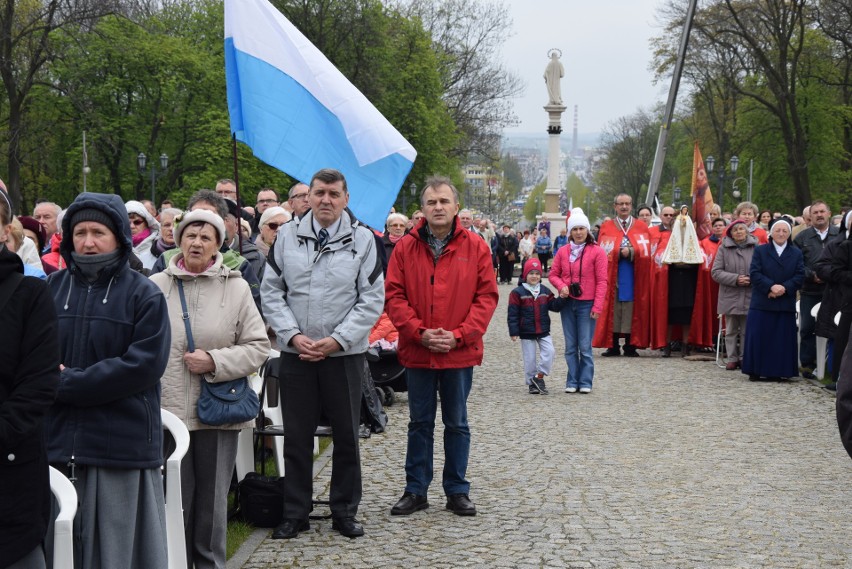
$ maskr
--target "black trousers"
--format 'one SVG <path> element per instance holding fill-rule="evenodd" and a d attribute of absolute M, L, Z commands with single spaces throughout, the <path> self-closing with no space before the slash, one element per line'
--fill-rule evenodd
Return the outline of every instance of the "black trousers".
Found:
<path fill-rule="evenodd" d="M 515 261 L 509 261 L 505 255 L 499 257 L 499 274 L 501 282 L 509 282 L 512 280 Z"/>
<path fill-rule="evenodd" d="M 321 416 L 328 419 L 333 431 L 332 475 L 329 501 L 333 517 L 355 517 L 362 495 L 362 485 L 359 446 L 361 379 L 367 368 L 364 354 L 325 358 L 319 362 L 304 362 L 296 354 L 282 353 L 280 375 L 285 432 L 285 450 L 284 519 L 306 519 L 312 509 L 313 489 L 313 436 Z"/>

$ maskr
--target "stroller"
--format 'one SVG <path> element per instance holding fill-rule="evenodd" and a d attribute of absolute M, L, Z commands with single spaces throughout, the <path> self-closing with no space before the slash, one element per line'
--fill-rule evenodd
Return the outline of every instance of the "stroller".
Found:
<path fill-rule="evenodd" d="M 384 405 L 390 407 L 394 402 L 396 393 L 407 391 L 407 383 L 406 370 L 398 360 L 396 350 L 387 350 L 374 348 L 367 351 L 367 358 L 370 370 L 377 394 Z"/>

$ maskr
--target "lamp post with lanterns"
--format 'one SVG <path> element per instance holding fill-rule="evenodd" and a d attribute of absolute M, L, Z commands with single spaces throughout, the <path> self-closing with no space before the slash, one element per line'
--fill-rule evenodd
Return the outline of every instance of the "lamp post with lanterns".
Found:
<path fill-rule="evenodd" d="M 147 163 L 147 156 L 143 153 L 141 151 L 137 157 L 137 165 L 139 174 L 144 177 L 150 176 L 151 182 L 151 199 L 152 203 L 156 204 L 155 189 L 157 179 L 163 176 L 167 171 L 169 158 L 166 153 L 162 153 L 159 158 L 160 165 L 159 169 L 155 163 L 151 163 L 149 168 L 146 169 Z"/>
<path fill-rule="evenodd" d="M 724 166 L 720 163 L 719 176 L 718 175 L 719 181 L 718 204 L 722 212 L 724 212 L 724 187 L 725 171 Z M 705 158 L 705 165 L 708 175 L 714 171 L 715 161 L 714 157 L 712 155 Z M 737 156 L 732 156 L 729 162 L 730 171 L 732 175 L 735 175 L 739 164 L 739 160 Z"/>

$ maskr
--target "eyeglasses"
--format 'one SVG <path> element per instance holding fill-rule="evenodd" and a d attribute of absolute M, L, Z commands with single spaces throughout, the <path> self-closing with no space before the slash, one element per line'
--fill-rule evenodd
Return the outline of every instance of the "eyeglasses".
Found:
<path fill-rule="evenodd" d="M 273 199 L 262 199 L 264 200 L 259 200 L 257 201 L 257 205 L 266 204 L 274 204 L 278 203 L 277 200 Z"/>
<path fill-rule="evenodd" d="M 307 192 L 303 193 L 292 195 L 289 196 L 289 199 L 294 200 L 300 199 L 305 200 L 307 200 L 309 195 Z"/>
<path fill-rule="evenodd" d="M 661 214 L 661 217 L 674 217 L 674 214 Z"/>
<path fill-rule="evenodd" d="M 277 231 L 281 224 L 273 222 L 270 222 L 265 225 L 268 227 L 272 230 L 275 231 Z"/>
<path fill-rule="evenodd" d="M 138 218 L 134 219 L 130 219 L 130 223 L 135 226 L 137 226 L 142 225 L 146 223 L 145 220 Z"/>
<path fill-rule="evenodd" d="M 632 202 L 616 202 L 615 206 L 632 206 Z"/>

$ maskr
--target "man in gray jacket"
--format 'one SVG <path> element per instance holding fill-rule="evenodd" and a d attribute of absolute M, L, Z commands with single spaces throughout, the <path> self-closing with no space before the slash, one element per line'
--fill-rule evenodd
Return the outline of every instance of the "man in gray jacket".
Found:
<path fill-rule="evenodd" d="M 331 423 L 334 444 L 330 504 L 334 529 L 351 538 L 363 535 L 363 528 L 355 518 L 361 497 L 361 478 L 359 440 L 361 381 L 367 369 L 365 355 L 370 330 L 382 312 L 384 300 L 384 279 L 373 233 L 345 211 L 349 197 L 345 179 L 337 170 L 322 169 L 311 180 L 309 198 L 311 209 L 301 217 L 283 225 L 271 250 L 261 289 L 263 309 L 282 353 L 280 375 L 286 438 L 284 457 L 287 480 L 284 493 L 284 519 L 272 534 L 275 539 L 293 538 L 309 527 L 308 517 L 312 506 L 312 459 L 313 437 L 322 411 Z"/>

